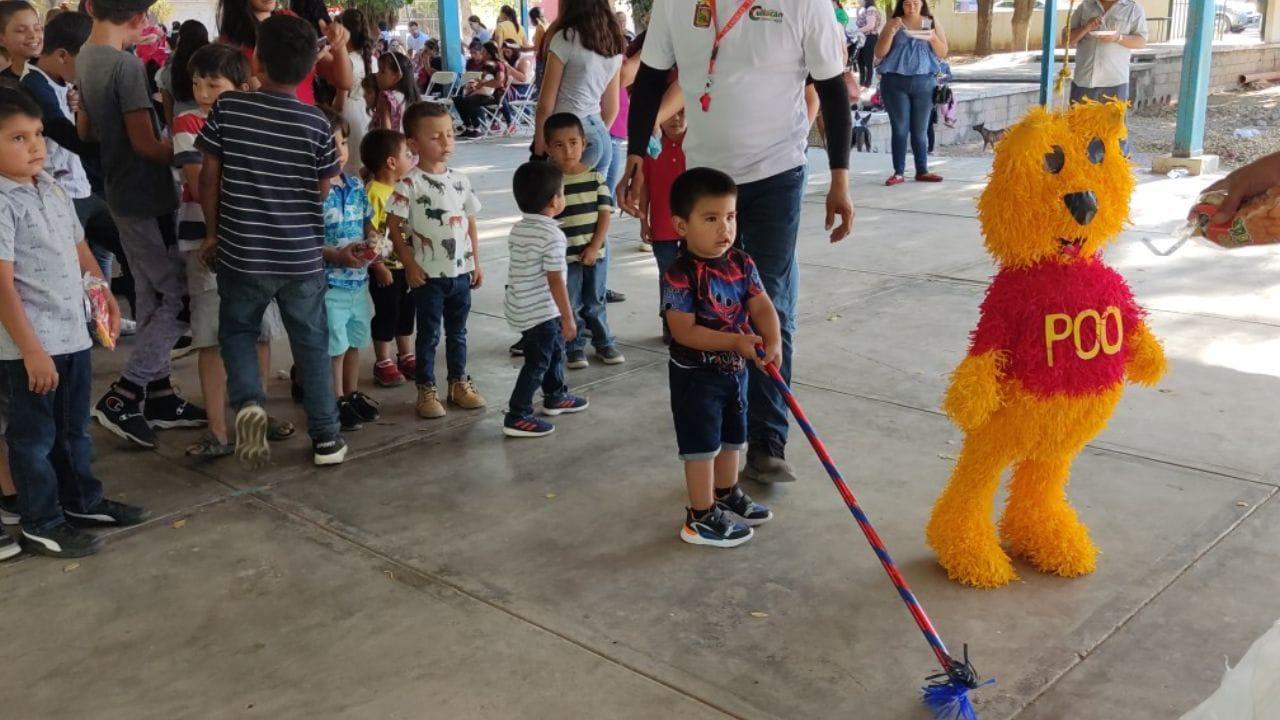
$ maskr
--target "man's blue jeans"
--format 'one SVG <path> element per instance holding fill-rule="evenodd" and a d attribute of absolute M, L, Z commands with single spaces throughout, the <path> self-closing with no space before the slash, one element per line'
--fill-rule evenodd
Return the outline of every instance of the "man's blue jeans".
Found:
<path fill-rule="evenodd" d="M 756 264 L 765 288 L 779 314 L 783 347 L 780 373 L 790 383 L 799 273 L 795 252 L 804 186 L 805 172 L 802 166 L 761 180 L 739 185 L 737 205 L 738 216 L 737 245 L 751 255 Z M 754 369 L 749 375 L 748 396 L 748 437 L 751 442 L 785 444 L 789 426 L 788 409 L 781 395 L 769 378 Z"/>
<path fill-rule="evenodd" d="M 937 78 L 933 74 L 907 75 L 884 73 L 881 79 L 881 95 L 891 123 L 891 150 L 895 175 L 904 175 L 908 140 L 912 151 L 916 174 L 928 173 L 928 130 L 930 113 L 933 108 L 933 96 Z"/>
<path fill-rule="evenodd" d="M 524 351 L 524 361 L 508 404 L 508 418 L 513 420 L 533 415 L 533 402 L 535 391 L 541 386 L 545 403 L 555 402 L 569 392 L 564 380 L 565 358 L 560 318 L 553 318 L 522 332 L 522 343 Z"/>
<path fill-rule="evenodd" d="M 90 349 L 75 353 L 53 356 L 59 384 L 53 392 L 37 395 L 29 390 L 28 377 L 22 360 L 0 362 L 0 379 L 10 397 L 10 420 L 6 433 L 10 470 L 16 487 L 23 527 L 32 532 L 46 531 L 65 522 L 63 508 L 85 514 L 96 508 L 104 495 L 101 483 L 92 472 L 92 444 L 88 431 L 91 383 Z"/>
<path fill-rule="evenodd" d="M 613 346 L 615 342 L 607 323 L 605 294 L 607 277 L 608 259 L 607 254 L 598 259 L 594 266 L 586 266 L 579 262 L 567 263 L 566 282 L 570 305 L 580 320 L 578 335 L 566 344 L 566 352 L 571 354 L 585 350 L 587 337 L 583 334 L 583 329 L 590 329 L 592 345 L 598 350 Z"/>
<path fill-rule="evenodd" d="M 428 278 L 425 284 L 412 291 L 417 313 L 418 333 L 414 344 L 417 361 L 416 384 L 435 386 L 435 358 L 443 324 L 446 348 L 447 381 L 462 380 L 466 375 L 467 343 L 467 321 L 471 305 L 471 277 L 469 273 L 453 278 Z"/>
<path fill-rule="evenodd" d="M 339 433 L 339 424 L 328 346 L 328 327 L 324 300 L 327 286 L 323 273 L 299 278 L 252 275 L 221 269 L 218 273 L 218 289 L 220 297 L 219 342 L 227 376 L 227 394 L 232 407 L 237 410 L 247 404 L 265 405 L 266 398 L 259 374 L 257 347 L 262 331 L 262 318 L 272 299 L 276 300 L 290 344 L 299 384 L 303 387 L 309 435 L 314 440 L 330 439 Z"/>

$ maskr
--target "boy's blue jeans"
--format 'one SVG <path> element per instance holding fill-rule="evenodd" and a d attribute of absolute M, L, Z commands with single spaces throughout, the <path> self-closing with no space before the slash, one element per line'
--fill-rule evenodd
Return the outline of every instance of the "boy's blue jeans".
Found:
<path fill-rule="evenodd" d="M 584 328 L 592 331 L 592 345 L 599 350 L 612 346 L 615 341 L 607 324 L 605 295 L 607 278 L 608 258 L 607 253 L 592 266 L 586 266 L 579 262 L 571 262 L 567 264 L 566 282 L 570 305 L 580 320 L 578 335 L 566 344 L 566 352 L 570 354 L 584 351 L 587 339 L 583 333 Z"/>
<path fill-rule="evenodd" d="M 518 419 L 532 414 L 534 393 L 541 386 L 545 402 L 554 402 L 569 392 L 564 380 L 565 364 L 564 344 L 561 332 L 561 319 L 556 317 L 522 332 L 522 343 L 524 351 L 524 361 L 508 404 L 508 419 Z"/>
<path fill-rule="evenodd" d="M 781 375 L 790 383 L 791 365 L 799 275 L 795 252 L 806 169 L 798 167 L 758 181 L 738 185 L 738 228 L 737 244 L 754 259 L 765 288 L 779 313 L 782 345 Z M 754 442 L 785 444 L 789 426 L 788 409 L 781 395 L 768 377 L 753 369 L 749 373 L 748 396 L 748 437 Z"/>
<path fill-rule="evenodd" d="M 23 528 L 33 532 L 46 531 L 65 522 L 63 508 L 82 513 L 91 512 L 103 498 L 102 484 L 91 471 L 92 445 L 88 431 L 91 383 L 90 349 L 75 353 L 53 356 L 59 384 L 54 392 L 38 395 L 30 391 L 25 366 L 22 360 L 0 361 L 0 379 L 10 397 L 10 420 L 6 433 L 10 470 L 16 487 Z"/>
<path fill-rule="evenodd" d="M 259 375 L 257 348 L 262 329 L 262 318 L 271 300 L 276 299 L 290 344 L 299 383 L 303 388 L 309 435 L 314 440 L 330 439 L 339 433 L 339 423 L 328 349 L 328 326 L 325 306 L 326 282 L 323 273 L 297 278 L 250 275 L 220 268 L 218 274 L 218 289 L 220 298 L 219 341 L 227 376 L 227 394 L 232 407 L 237 410 L 249 403 L 265 405 L 266 397 Z"/>
<path fill-rule="evenodd" d="M 471 275 L 467 273 L 454 278 L 428 278 L 425 284 L 412 291 L 417 314 L 418 332 L 415 342 L 417 369 L 415 381 L 420 385 L 435 385 L 435 358 L 443 324 L 446 346 L 447 381 L 460 380 L 466 376 L 467 342 L 467 321 L 471 305 Z"/>

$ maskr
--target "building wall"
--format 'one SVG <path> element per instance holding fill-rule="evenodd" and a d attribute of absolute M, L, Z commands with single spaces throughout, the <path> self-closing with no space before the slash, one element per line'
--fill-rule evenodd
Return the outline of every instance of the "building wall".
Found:
<path fill-rule="evenodd" d="M 947 35 L 951 53 L 971 54 L 975 46 L 977 27 L 977 12 L 956 12 L 952 0 L 943 0 L 929 6 Z M 996 52 L 1025 49 L 1013 47 L 1012 11 L 996 10 L 992 17 L 992 42 Z M 1029 43 L 1032 50 L 1040 49 L 1044 12 L 1033 12 L 1030 22 Z M 1163 17 L 1169 14 L 1169 0 L 1139 0 L 1149 17 Z M 1057 0 L 1053 3 L 1059 10 L 1059 27 L 1065 26 L 1069 3 L 1065 0 Z"/>
<path fill-rule="evenodd" d="M 204 24 L 209 31 L 211 38 L 216 37 L 217 33 L 216 16 L 216 0 L 169 0 L 172 11 L 169 20 L 170 24 L 174 21 L 182 22 L 192 18 Z"/>

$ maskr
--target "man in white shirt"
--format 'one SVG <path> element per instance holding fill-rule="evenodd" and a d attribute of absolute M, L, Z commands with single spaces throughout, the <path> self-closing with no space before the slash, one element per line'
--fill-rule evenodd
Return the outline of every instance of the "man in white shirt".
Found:
<path fill-rule="evenodd" d="M 428 34 L 420 30 L 419 24 L 415 21 L 408 22 L 408 35 L 406 39 L 407 48 L 411 57 L 416 58 L 425 46 L 429 38 Z"/>
<path fill-rule="evenodd" d="M 850 233 L 853 211 L 847 188 L 851 119 L 847 87 L 843 80 L 845 37 L 827 0 L 655 0 L 638 73 L 632 88 L 628 127 L 630 156 L 617 194 L 634 214 L 645 191 L 642 164 L 671 68 L 678 66 L 688 129 L 683 143 L 688 167 L 709 167 L 728 173 L 738 185 L 738 244 L 752 256 L 781 319 L 783 346 L 782 374 L 789 382 L 799 276 L 795 251 L 806 172 L 806 140 L 809 128 L 804 99 L 806 75 L 814 80 L 825 122 L 832 181 L 826 204 L 828 230 L 840 219 L 830 236 L 835 243 Z M 749 380 L 748 459 L 742 477 L 762 482 L 795 481 L 795 476 L 783 457 L 789 422 L 787 406 L 769 378 L 754 372 Z M 723 36 L 710 66 L 717 31 Z"/>
<path fill-rule="evenodd" d="M 1094 100 L 1114 99 L 1129 100 L 1129 65 L 1132 51 L 1146 46 L 1148 33 L 1146 16 L 1142 6 L 1135 0 L 1085 0 L 1071 15 L 1069 26 L 1069 43 L 1077 46 L 1073 81 L 1070 96 L 1071 104 L 1087 98 Z"/>

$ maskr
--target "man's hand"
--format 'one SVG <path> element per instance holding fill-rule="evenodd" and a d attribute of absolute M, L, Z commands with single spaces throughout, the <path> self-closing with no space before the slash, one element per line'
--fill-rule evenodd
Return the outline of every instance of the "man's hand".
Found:
<path fill-rule="evenodd" d="M 1242 204 L 1274 187 L 1280 186 L 1280 151 L 1261 158 L 1236 170 L 1207 188 L 1205 192 L 1223 190 L 1227 195 L 1213 221 L 1219 223 L 1230 222 Z"/>
<path fill-rule="evenodd" d="M 1090 32 L 1098 30 L 1102 28 L 1103 24 L 1101 16 L 1096 16 L 1085 23 L 1084 27 L 1086 31 Z"/>
<path fill-rule="evenodd" d="M 588 267 L 594 266 L 598 260 L 600 250 L 593 245 L 588 244 L 583 250 L 580 257 L 581 264 Z"/>
<path fill-rule="evenodd" d="M 620 207 L 627 212 L 635 216 L 640 216 L 640 203 L 646 191 L 642 156 L 628 155 L 625 168 L 616 190 L 617 198 Z"/>
<path fill-rule="evenodd" d="M 217 253 L 217 241 L 216 237 L 206 237 L 201 244 L 198 252 L 198 256 L 207 269 L 213 270 L 216 261 Z"/>
<path fill-rule="evenodd" d="M 68 108 L 73 118 L 80 108 L 80 94 L 78 90 L 74 85 L 68 86 L 67 99 Z"/>
<path fill-rule="evenodd" d="M 426 283 L 427 278 L 425 273 L 419 264 L 415 261 L 410 260 L 405 266 L 406 281 L 410 288 L 416 288 L 420 287 Z"/>
<path fill-rule="evenodd" d="M 374 281 L 378 287 L 389 287 L 393 282 L 393 276 L 390 270 L 381 261 L 370 265 L 370 273 L 373 277 Z"/>
<path fill-rule="evenodd" d="M 28 379 L 28 386 L 30 391 L 36 394 L 41 395 L 52 392 L 57 388 L 59 379 L 55 364 L 48 353 L 42 349 L 37 353 L 31 354 L 23 360 Z"/>
<path fill-rule="evenodd" d="M 831 186 L 826 199 L 826 209 L 825 228 L 831 231 L 830 242 L 835 243 L 844 239 L 850 235 L 854 216 L 854 209 L 848 191 L 847 170 L 832 170 L 832 177 Z M 834 225 L 837 217 L 841 218 L 839 225 Z"/>
<path fill-rule="evenodd" d="M 561 315 L 562 337 L 566 342 L 575 339 L 578 333 L 576 322 L 572 317 Z"/>
<path fill-rule="evenodd" d="M 755 346 L 763 344 L 763 340 L 760 336 L 752 334 L 744 334 L 735 337 L 733 347 L 734 352 L 745 358 L 753 362 L 757 362 L 758 357 Z"/>
<path fill-rule="evenodd" d="M 477 265 L 471 273 L 471 289 L 479 289 L 482 285 L 484 276 L 483 274 L 483 270 Z"/>

